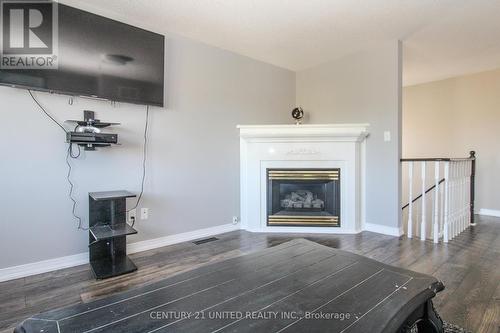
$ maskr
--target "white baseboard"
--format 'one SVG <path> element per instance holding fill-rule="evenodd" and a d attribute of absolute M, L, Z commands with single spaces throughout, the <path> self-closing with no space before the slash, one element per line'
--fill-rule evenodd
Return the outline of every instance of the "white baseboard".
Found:
<path fill-rule="evenodd" d="M 228 232 L 241 229 L 239 224 L 226 224 L 192 231 L 153 239 L 141 241 L 133 243 L 127 244 L 127 253 L 135 253 L 148 250 L 179 243 L 184 242 Z"/>
<path fill-rule="evenodd" d="M 89 263 L 88 252 L 73 255 L 46 260 L 27 264 L 0 269 L 0 282 L 11 280 L 71 267 Z M 157 248 L 174 244 L 206 237 L 240 229 L 240 225 L 227 224 L 216 226 L 168 236 L 127 244 L 127 249 L 128 253 L 134 253 Z"/>
<path fill-rule="evenodd" d="M 500 217 L 500 210 L 486 209 L 482 208 L 475 214 L 487 216 Z"/>
<path fill-rule="evenodd" d="M 0 282 L 11 280 L 24 277 L 48 272 L 52 271 L 76 266 L 85 264 L 89 262 L 88 253 L 80 253 L 73 255 L 45 260 L 27 264 L 0 269 Z"/>
<path fill-rule="evenodd" d="M 382 234 L 399 237 L 399 236 L 403 235 L 403 231 L 402 228 L 394 227 L 387 226 L 369 223 L 365 223 L 364 226 L 364 230 L 376 233 Z"/>

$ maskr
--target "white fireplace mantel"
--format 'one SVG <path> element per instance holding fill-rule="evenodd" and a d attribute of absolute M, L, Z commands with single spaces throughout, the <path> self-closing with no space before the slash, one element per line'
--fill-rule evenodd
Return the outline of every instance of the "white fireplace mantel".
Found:
<path fill-rule="evenodd" d="M 364 187 L 365 144 L 368 133 L 369 124 L 319 124 L 315 125 L 239 125 L 240 137 L 241 224 L 243 229 L 256 232 L 288 232 L 311 233 L 356 233 L 361 231 L 363 227 L 364 211 Z M 267 170 L 271 168 L 339 168 L 341 176 L 341 200 L 340 227 L 301 227 L 267 226 Z"/>
<path fill-rule="evenodd" d="M 240 129 L 240 137 L 246 139 L 295 139 L 318 140 L 322 139 L 332 141 L 354 141 L 358 142 L 363 141 L 368 134 L 367 130 L 370 124 L 313 124 L 311 125 L 239 125 L 236 127 Z"/>

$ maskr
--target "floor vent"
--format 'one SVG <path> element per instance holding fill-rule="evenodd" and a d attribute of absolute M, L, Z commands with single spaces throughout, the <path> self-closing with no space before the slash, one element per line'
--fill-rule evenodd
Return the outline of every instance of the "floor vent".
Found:
<path fill-rule="evenodd" d="M 211 237 L 209 238 L 198 240 L 193 242 L 194 244 L 199 245 L 210 242 L 218 240 L 219 239 L 215 237 Z"/>

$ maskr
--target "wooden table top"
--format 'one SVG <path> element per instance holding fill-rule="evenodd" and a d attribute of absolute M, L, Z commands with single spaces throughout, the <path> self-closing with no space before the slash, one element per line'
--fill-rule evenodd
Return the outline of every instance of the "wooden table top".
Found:
<path fill-rule="evenodd" d="M 19 325 L 15 332 L 22 333 L 38 332 L 51 333 L 100 332 L 306 332 L 394 332 L 418 306 L 434 296 L 441 286 L 438 280 L 430 276 L 390 266 L 358 255 L 324 246 L 304 239 L 296 239 L 277 246 L 250 254 L 208 265 L 167 278 L 159 282 L 130 291 L 88 303 L 83 303 L 33 316 Z"/>

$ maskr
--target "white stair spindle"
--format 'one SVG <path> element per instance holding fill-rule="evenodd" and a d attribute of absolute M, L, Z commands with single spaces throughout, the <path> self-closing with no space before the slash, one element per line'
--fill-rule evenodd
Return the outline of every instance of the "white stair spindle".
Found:
<path fill-rule="evenodd" d="M 456 197 L 455 192 L 455 180 L 454 178 L 455 164 L 454 162 L 450 162 L 450 222 L 449 220 L 450 230 L 449 235 L 450 239 L 453 239 L 454 235 L 454 231 L 455 211 L 455 201 Z"/>
<path fill-rule="evenodd" d="M 462 193 L 461 180 L 460 171 L 461 167 L 461 163 L 457 161 L 457 217 L 455 235 L 456 236 L 460 233 L 461 215 L 461 197 Z"/>
<path fill-rule="evenodd" d="M 433 232 L 433 239 L 434 243 L 438 243 L 439 239 L 439 182 L 440 168 L 439 161 L 435 161 L 435 180 L 434 201 L 434 211 Z"/>
<path fill-rule="evenodd" d="M 459 225 L 458 234 L 462 232 L 463 231 L 464 211 L 463 206 L 464 208 L 464 193 L 465 195 L 463 180 L 463 161 L 461 161 L 459 165 L 460 185 L 460 203 L 459 207 L 460 213 Z"/>
<path fill-rule="evenodd" d="M 456 203 L 455 212 L 456 216 L 455 221 L 455 232 L 452 237 L 457 237 L 459 229 L 460 229 L 460 191 L 461 193 L 460 184 L 460 162 L 456 162 L 458 163 L 455 163 L 455 192 L 456 196 L 455 205 Z"/>
<path fill-rule="evenodd" d="M 445 197 L 445 193 L 444 184 L 440 186 L 440 216 L 439 231 L 440 237 L 443 237 L 444 219 L 444 213 Z"/>
<path fill-rule="evenodd" d="M 421 163 L 421 171 L 422 191 L 421 204 L 422 208 L 421 213 L 422 213 L 421 220 L 420 235 L 421 241 L 425 241 L 426 237 L 426 192 L 425 194 L 426 188 L 425 182 L 426 178 L 426 163 L 425 161 Z"/>
<path fill-rule="evenodd" d="M 462 211 L 463 206 L 462 202 L 463 198 L 462 173 L 462 163 L 461 161 L 457 163 L 458 173 L 458 203 L 457 211 L 458 211 L 457 227 L 456 234 L 457 236 L 462 230 L 462 217 L 463 209 Z"/>
<path fill-rule="evenodd" d="M 460 232 L 464 231 L 465 229 L 465 161 L 460 162 L 460 182 L 462 186 L 461 199 L 460 212 L 461 210 L 460 219 Z"/>
<path fill-rule="evenodd" d="M 448 160 L 446 163 L 445 161 L 444 172 L 444 176 L 445 180 L 444 185 L 444 213 L 443 234 L 443 240 L 446 244 L 449 240 L 449 205 L 450 207 L 449 198 L 449 175 L 450 163 Z"/>
<path fill-rule="evenodd" d="M 464 161 L 463 172 L 463 188 L 464 186 L 463 203 L 464 208 L 463 217 L 463 229 L 461 230 L 465 230 L 467 227 L 467 209 L 468 203 L 467 199 L 468 195 L 467 186 L 467 171 L 468 161 Z"/>
<path fill-rule="evenodd" d="M 469 202 L 470 190 L 470 171 L 469 173 L 470 167 L 470 161 L 466 161 L 465 164 L 465 176 L 464 174 L 465 180 L 465 189 L 464 187 L 465 193 L 465 199 L 464 205 L 465 213 L 464 230 L 468 228 L 469 226 L 470 216 L 470 206 Z"/>
<path fill-rule="evenodd" d="M 461 163 L 462 165 L 461 161 L 457 162 L 457 225 L 456 232 L 455 236 L 456 236 L 461 232 L 462 214 L 462 188 L 461 167 Z"/>
<path fill-rule="evenodd" d="M 452 169 L 451 182 L 451 189 L 452 187 L 451 194 L 451 201 L 452 205 L 451 214 L 451 231 L 450 235 L 452 240 L 456 235 L 456 231 L 457 211 L 457 187 L 456 170 L 457 172 L 456 165 L 456 161 L 451 164 Z"/>
<path fill-rule="evenodd" d="M 413 162 L 410 161 L 408 165 L 409 190 L 408 197 L 409 206 L 408 209 L 407 234 L 407 238 L 412 238 L 413 230 L 413 177 Z"/>
<path fill-rule="evenodd" d="M 463 175 L 462 173 L 463 181 L 463 214 L 462 231 L 464 231 L 467 227 L 467 216 L 468 204 L 467 195 L 467 169 L 468 161 L 464 161 L 463 164 Z"/>
<path fill-rule="evenodd" d="M 456 178 L 457 194 L 457 198 L 456 202 L 457 206 L 456 209 L 457 215 L 456 222 L 455 237 L 459 234 L 460 230 L 460 224 L 461 204 L 461 189 L 460 168 L 460 163 L 459 161 L 456 165 L 457 169 L 456 170 Z"/>
<path fill-rule="evenodd" d="M 460 198 L 461 194 L 460 179 L 460 162 L 456 162 L 455 165 L 455 172 L 456 172 L 455 176 L 456 188 L 455 192 L 456 194 L 456 198 L 455 202 L 456 206 L 455 208 L 456 216 L 455 229 L 454 236 L 458 235 L 460 220 L 460 204 L 461 200 Z"/>
<path fill-rule="evenodd" d="M 462 226 L 461 231 L 464 231 L 466 228 L 466 222 L 467 208 L 466 210 L 467 204 L 467 197 L 466 176 L 466 161 L 465 161 L 463 162 L 462 163 L 462 199 L 463 197 L 462 206 L 462 211 L 463 209 L 462 216 Z"/>

